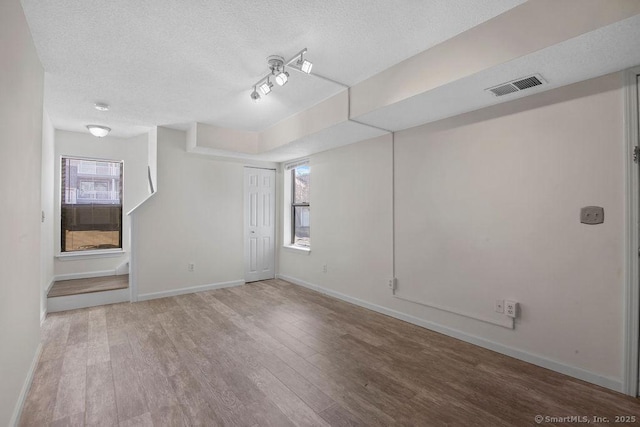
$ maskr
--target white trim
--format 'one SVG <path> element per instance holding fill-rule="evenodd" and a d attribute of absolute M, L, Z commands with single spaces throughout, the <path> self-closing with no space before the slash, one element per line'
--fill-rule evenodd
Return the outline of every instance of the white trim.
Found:
<path fill-rule="evenodd" d="M 157 194 L 157 189 L 156 187 L 156 191 L 147 195 L 147 197 L 126 213 L 127 216 L 131 216 L 138 208 L 144 204 L 156 194 Z"/>
<path fill-rule="evenodd" d="M 125 302 L 129 302 L 130 297 L 128 288 L 113 290 L 73 295 L 54 297 L 47 298 L 47 310 L 52 313 L 57 312 L 111 304 Z"/>
<path fill-rule="evenodd" d="M 400 295 L 394 290 L 393 297 L 405 301 L 442 311 L 454 314 L 485 323 L 513 330 L 515 327 L 515 319 L 504 315 L 502 320 L 497 320 L 488 318 L 473 314 L 465 313 L 459 310 L 452 308 L 428 302 L 424 302 Z"/>
<path fill-rule="evenodd" d="M 143 301 L 174 296 L 199 292 L 217 289 L 239 286 L 245 284 L 244 279 L 210 284 L 194 286 L 190 287 L 157 292 L 138 295 L 138 301 Z"/>
<path fill-rule="evenodd" d="M 336 298 L 410 323 L 499 353 L 548 369 L 586 381 L 618 392 L 622 391 L 622 382 L 615 379 L 607 377 L 582 369 L 549 359 L 545 357 L 507 346 L 473 335 L 426 320 L 422 319 L 391 309 L 381 306 L 322 287 L 296 278 L 279 274 L 278 278 Z"/>
<path fill-rule="evenodd" d="M 131 251 L 129 259 L 129 280 L 130 302 L 137 302 L 138 298 L 137 267 L 138 241 L 136 237 L 137 227 L 138 215 L 131 215 L 130 220 L 130 251 Z"/>
<path fill-rule="evenodd" d="M 640 302 L 639 281 L 639 248 L 640 248 L 638 223 L 639 219 L 639 198 L 638 165 L 633 162 L 633 150 L 638 144 L 638 99 L 637 76 L 640 72 L 640 67 L 636 67 L 625 72 L 624 91 L 625 113 L 624 120 L 625 142 L 625 171 L 626 179 L 625 183 L 626 191 L 625 254 L 624 324 L 623 375 L 623 392 L 634 397 L 638 394 L 639 381 L 638 368 L 639 326 L 639 306 Z"/>
<path fill-rule="evenodd" d="M 128 258 L 115 268 L 115 275 L 126 275 L 130 273 L 130 264 Z"/>
<path fill-rule="evenodd" d="M 29 370 L 13 412 L 9 425 L 15 427 L 19 424 L 23 409 L 26 398 L 31 386 L 36 368 L 37 367 L 42 350 L 42 343 L 39 343 L 36 350 L 30 366 Z"/>
<path fill-rule="evenodd" d="M 116 276 L 116 269 L 113 270 L 108 270 L 88 272 L 83 272 L 66 274 L 58 275 L 54 276 L 53 282 L 58 281 L 78 279 L 93 278 L 97 277 Z"/>
<path fill-rule="evenodd" d="M 46 289 L 45 293 L 45 297 L 47 296 L 49 291 L 50 291 L 56 281 L 55 276 L 50 282 Z"/>
<path fill-rule="evenodd" d="M 290 251 L 294 253 L 304 254 L 308 255 L 312 252 L 310 247 L 305 247 L 293 245 L 283 245 L 282 248 L 288 251 Z"/>
<path fill-rule="evenodd" d="M 309 158 L 305 158 L 303 159 L 297 160 L 285 163 L 284 163 L 283 167 L 285 171 L 288 171 L 292 169 L 296 168 L 300 166 L 309 165 Z"/>
<path fill-rule="evenodd" d="M 53 286 L 55 282 L 55 278 L 50 281 L 50 282 L 46 289 L 45 289 L 43 297 L 44 301 L 44 306 L 42 310 L 41 309 L 40 321 L 40 325 L 42 326 L 45 320 L 48 313 L 47 300 L 49 291 L 50 291 Z"/>
<path fill-rule="evenodd" d="M 97 258 L 119 257 L 127 253 L 122 249 L 113 250 L 109 249 L 104 250 L 79 251 L 59 253 L 54 256 L 61 261 L 66 261 Z"/>

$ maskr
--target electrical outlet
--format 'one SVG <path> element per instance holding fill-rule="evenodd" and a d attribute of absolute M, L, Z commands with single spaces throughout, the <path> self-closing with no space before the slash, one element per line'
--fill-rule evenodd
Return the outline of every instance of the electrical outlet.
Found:
<path fill-rule="evenodd" d="M 498 299 L 495 302 L 495 312 L 500 313 L 504 313 L 504 300 Z"/>
<path fill-rule="evenodd" d="M 189 263 L 188 264 L 188 270 L 189 272 L 193 272 L 195 269 L 195 263 L 191 262 Z"/>
<path fill-rule="evenodd" d="M 392 291 L 396 289 L 397 283 L 397 279 L 393 278 L 388 280 L 388 288 L 392 290 Z"/>
<path fill-rule="evenodd" d="M 327 263 L 323 264 L 323 268 L 322 269 L 323 273 L 327 273 L 327 264 L 325 264 Z"/>
<path fill-rule="evenodd" d="M 518 302 L 507 300 L 506 299 L 504 307 L 506 315 L 513 318 L 517 317 L 518 309 Z"/>

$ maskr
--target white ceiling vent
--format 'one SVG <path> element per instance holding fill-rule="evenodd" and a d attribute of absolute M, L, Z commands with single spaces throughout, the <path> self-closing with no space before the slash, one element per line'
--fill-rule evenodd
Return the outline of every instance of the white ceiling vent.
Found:
<path fill-rule="evenodd" d="M 504 83 L 484 90 L 491 92 L 496 96 L 501 96 L 527 89 L 532 87 L 539 86 L 546 84 L 546 82 L 540 74 L 535 74 L 530 76 L 522 78 L 506 83 Z"/>

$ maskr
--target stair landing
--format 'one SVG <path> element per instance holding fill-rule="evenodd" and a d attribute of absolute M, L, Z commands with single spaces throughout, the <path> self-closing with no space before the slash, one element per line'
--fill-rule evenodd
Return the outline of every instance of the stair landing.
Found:
<path fill-rule="evenodd" d="M 117 276 L 112 276 L 56 281 L 51 288 L 47 296 L 48 298 L 99 292 L 124 289 L 128 289 L 129 279 L 129 275 L 119 275 Z"/>

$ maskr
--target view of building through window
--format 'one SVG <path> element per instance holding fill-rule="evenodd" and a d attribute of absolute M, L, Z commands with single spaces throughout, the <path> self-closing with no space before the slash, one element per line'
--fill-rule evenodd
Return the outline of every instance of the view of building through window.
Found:
<path fill-rule="evenodd" d="M 306 247 L 310 247 L 310 208 L 309 201 L 310 179 L 310 169 L 308 165 L 303 165 L 292 169 L 292 244 Z"/>
<path fill-rule="evenodd" d="M 122 248 L 122 162 L 68 158 L 62 157 L 61 171 L 61 252 Z"/>

